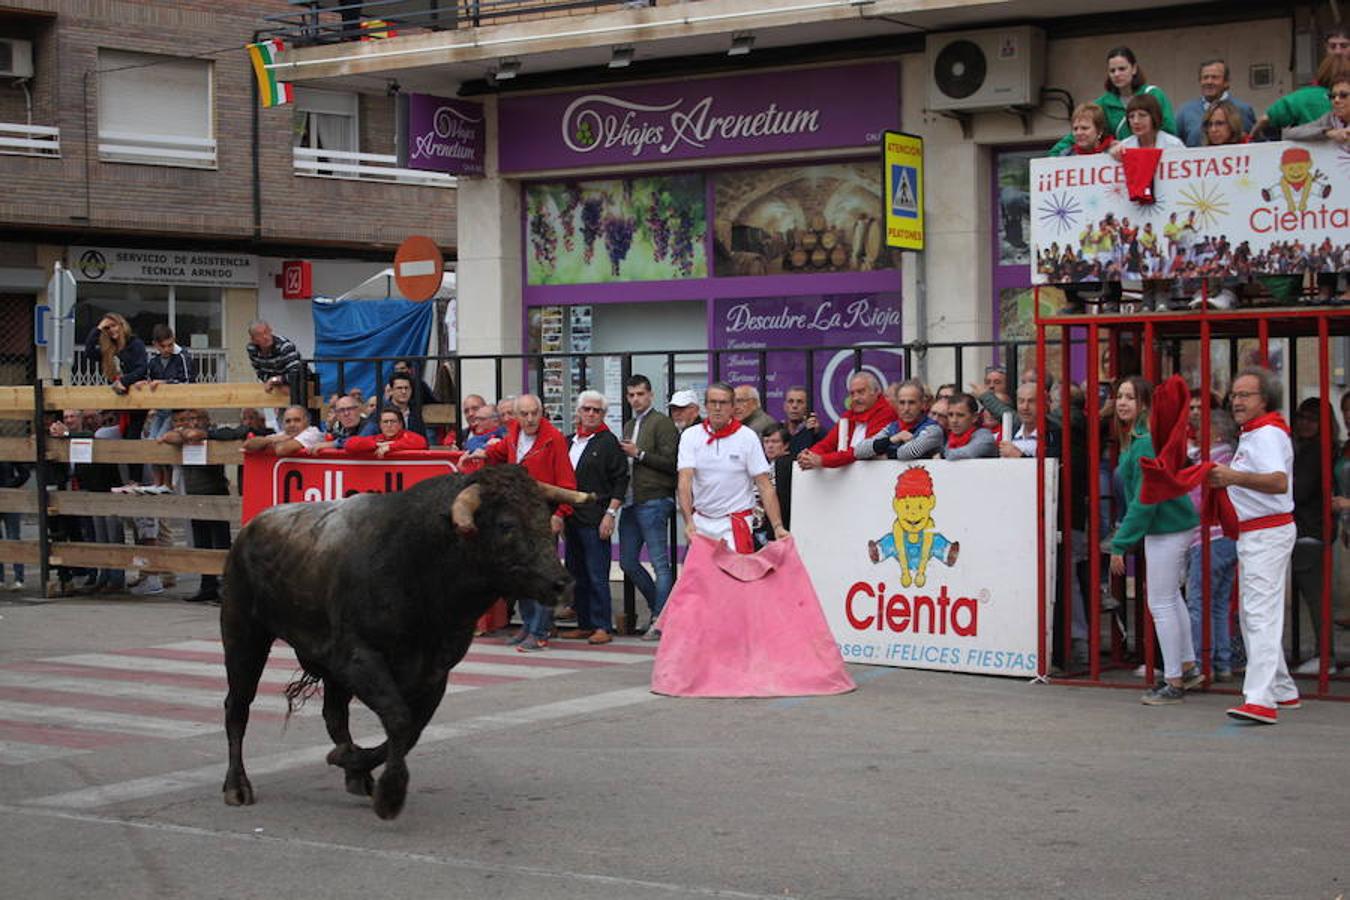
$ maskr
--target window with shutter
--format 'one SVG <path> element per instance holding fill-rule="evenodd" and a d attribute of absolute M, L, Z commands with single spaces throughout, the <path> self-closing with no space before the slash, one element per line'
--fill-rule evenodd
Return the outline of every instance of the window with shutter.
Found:
<path fill-rule="evenodd" d="M 104 161 L 155 165 L 216 168 L 213 114 L 212 66 L 211 61 L 101 48 L 98 53 L 98 118 L 99 158 Z"/>

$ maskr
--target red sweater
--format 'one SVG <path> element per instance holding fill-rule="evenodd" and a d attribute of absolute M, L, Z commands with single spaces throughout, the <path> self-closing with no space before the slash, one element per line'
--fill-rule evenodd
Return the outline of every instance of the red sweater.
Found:
<path fill-rule="evenodd" d="M 842 467 L 855 461 L 852 439 L 856 428 L 863 427 L 865 437 L 872 438 L 897 418 L 895 411 L 885 397 L 879 397 L 872 407 L 860 413 L 855 413 L 851 410 L 847 411 L 826 436 L 809 449 L 822 457 L 822 465 L 826 468 Z M 840 428 L 845 428 L 845 450 L 838 449 Z"/>
<path fill-rule="evenodd" d="M 391 442 L 390 451 L 423 450 L 428 450 L 428 443 L 424 436 L 413 431 L 404 429 Z M 373 453 L 377 448 L 377 444 L 390 440 L 382 434 L 355 436 L 348 438 L 344 446 L 349 453 Z"/>
<path fill-rule="evenodd" d="M 566 438 L 550 421 L 542 418 L 534 442 L 520 463 L 536 481 L 572 490 L 577 488 L 575 474 L 570 461 Z M 521 429 L 518 421 L 513 420 L 508 423 L 506 437 L 485 447 L 486 460 L 488 464 L 510 463 L 516 461 Z M 572 507 L 567 504 L 558 504 L 554 514 L 564 517 L 571 515 Z"/>

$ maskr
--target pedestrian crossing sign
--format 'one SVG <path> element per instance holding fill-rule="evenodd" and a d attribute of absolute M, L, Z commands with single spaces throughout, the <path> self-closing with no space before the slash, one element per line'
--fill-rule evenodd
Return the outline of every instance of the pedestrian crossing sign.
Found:
<path fill-rule="evenodd" d="M 923 169 L 923 138 L 898 132 L 886 131 L 883 135 L 883 161 L 886 196 L 886 243 L 889 247 L 913 250 L 924 250 Z"/>

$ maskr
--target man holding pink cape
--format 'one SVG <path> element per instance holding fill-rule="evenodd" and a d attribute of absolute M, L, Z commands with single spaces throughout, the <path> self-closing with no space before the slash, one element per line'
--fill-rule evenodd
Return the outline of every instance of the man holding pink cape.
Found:
<path fill-rule="evenodd" d="M 653 668 L 652 689 L 655 693 L 687 697 L 775 697 L 841 693 L 854 689 L 805 569 L 784 526 L 759 436 L 732 418 L 733 388 L 721 382 L 709 386 L 706 397 L 708 419 L 682 433 L 678 456 L 678 500 L 691 544 L 684 569 L 660 617 L 661 645 Z M 751 529 L 756 487 L 776 540 L 755 554 Z"/>

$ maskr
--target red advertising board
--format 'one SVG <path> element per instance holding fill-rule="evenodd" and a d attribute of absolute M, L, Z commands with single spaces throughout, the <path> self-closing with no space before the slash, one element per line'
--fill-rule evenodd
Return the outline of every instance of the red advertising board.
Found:
<path fill-rule="evenodd" d="M 312 278 L 312 266 L 310 262 L 303 260 L 290 260 L 283 263 L 282 272 L 282 295 L 284 300 L 298 300 L 311 299 L 313 295 Z"/>
<path fill-rule="evenodd" d="M 340 499 L 360 493 L 390 493 L 402 491 L 423 480 L 459 471 L 460 451 L 411 451 L 392 453 L 381 459 L 368 456 L 350 456 L 339 450 L 322 450 L 317 455 L 284 457 L 251 453 L 245 455 L 242 523 L 246 524 L 255 516 L 270 506 L 283 503 L 314 502 Z"/>

